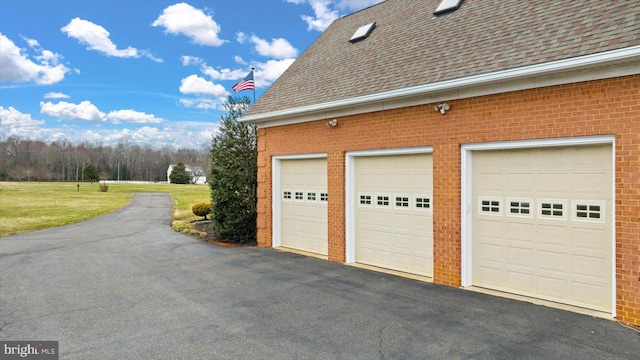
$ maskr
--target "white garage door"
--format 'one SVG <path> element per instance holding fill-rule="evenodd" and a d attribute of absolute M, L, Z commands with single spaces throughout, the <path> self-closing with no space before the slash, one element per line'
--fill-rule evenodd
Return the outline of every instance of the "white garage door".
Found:
<path fill-rule="evenodd" d="M 407 155 L 372 156 L 356 157 L 355 165 L 355 262 L 367 264 L 425 276 L 433 276 L 433 237 L 432 158 L 432 154 L 413 154 Z"/>
<path fill-rule="evenodd" d="M 326 255 L 328 254 L 328 243 L 327 206 L 328 197 L 327 188 L 327 159 L 286 160 L 281 160 L 280 164 L 281 188 L 280 194 L 281 204 L 281 246 Z"/>
<path fill-rule="evenodd" d="M 612 273 L 613 269 L 612 242 L 612 199 L 613 183 L 612 149 L 610 145 L 599 145 L 512 150 L 478 151 L 473 154 L 473 202 L 472 285 L 608 312 L 612 312 Z"/>

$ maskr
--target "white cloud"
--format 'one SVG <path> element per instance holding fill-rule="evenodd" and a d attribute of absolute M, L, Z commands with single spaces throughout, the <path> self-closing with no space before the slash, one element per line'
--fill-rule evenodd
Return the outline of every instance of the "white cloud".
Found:
<path fill-rule="evenodd" d="M 298 56 L 298 50 L 293 47 L 286 39 L 281 38 L 273 39 L 269 42 L 256 36 L 251 36 L 250 41 L 255 45 L 255 49 L 260 55 L 274 58 L 279 59 L 290 58 Z"/>
<path fill-rule="evenodd" d="M 163 60 L 152 55 L 150 51 L 146 50 L 139 50 L 130 46 L 125 49 L 117 49 L 117 47 L 110 38 L 110 33 L 103 27 L 89 21 L 75 17 L 70 23 L 60 29 L 68 36 L 77 39 L 80 43 L 86 45 L 88 50 L 94 50 L 108 56 L 123 58 L 138 58 L 142 56 L 146 57 L 156 62 L 163 62 Z"/>
<path fill-rule="evenodd" d="M 143 112 L 139 112 L 131 109 L 112 111 L 107 114 L 107 118 L 111 120 L 117 124 L 121 121 L 124 121 L 134 123 L 160 123 L 164 121 L 164 119 L 158 118 L 151 114 L 147 114 Z"/>
<path fill-rule="evenodd" d="M 227 98 L 225 97 L 220 97 L 218 98 L 200 98 L 184 99 L 180 99 L 180 104 L 187 108 L 193 108 L 205 110 L 224 110 L 224 107 L 222 105 Z"/>
<path fill-rule="evenodd" d="M 309 31 L 313 30 L 322 32 L 334 21 L 339 18 L 339 11 L 330 9 L 331 1 L 327 0 L 308 0 L 314 12 L 314 16 L 302 15 L 301 18 L 307 23 Z"/>
<path fill-rule="evenodd" d="M 246 65 L 247 64 L 241 56 L 236 55 L 235 57 L 234 55 L 234 61 L 239 64 L 244 65 Z"/>
<path fill-rule="evenodd" d="M 175 35 L 183 35 L 191 39 L 193 43 L 208 46 L 221 46 L 225 41 L 217 37 L 221 30 L 220 26 L 214 21 L 211 15 L 207 14 L 202 10 L 195 8 L 186 3 L 177 3 L 164 9 L 162 13 L 152 24 L 153 27 L 161 26 L 165 28 L 165 33 L 169 33 Z"/>
<path fill-rule="evenodd" d="M 345 10 L 355 11 L 360 10 L 373 5 L 380 3 L 385 0 L 338 0 L 337 3 L 337 7 L 341 9 L 347 9 Z"/>
<path fill-rule="evenodd" d="M 203 74 L 208 75 L 211 79 L 216 80 L 232 80 L 239 79 L 245 77 L 247 73 L 247 69 L 230 69 L 226 68 L 218 70 L 210 66 L 203 64 L 200 69 Z"/>
<path fill-rule="evenodd" d="M 230 93 L 220 84 L 215 84 L 197 75 L 194 74 L 182 79 L 179 91 L 184 94 L 206 95 L 211 96 L 225 96 Z"/>
<path fill-rule="evenodd" d="M 245 33 L 241 32 L 237 32 L 236 35 L 236 41 L 241 44 L 243 44 L 246 40 L 247 37 Z"/>
<path fill-rule="evenodd" d="M 44 96 L 45 99 L 57 99 L 66 98 L 70 98 L 70 96 L 66 94 L 58 92 L 48 92 L 50 93 L 46 93 Z"/>
<path fill-rule="evenodd" d="M 151 50 L 139 50 L 139 53 L 143 56 L 155 62 L 162 63 L 164 62 L 164 60 L 160 58 L 154 56 L 150 51 Z"/>
<path fill-rule="evenodd" d="M 38 41 L 34 39 L 31 39 L 25 36 L 21 36 L 26 43 L 32 48 L 39 48 L 40 46 Z"/>
<path fill-rule="evenodd" d="M 125 138 L 129 142 L 141 145 L 152 144 L 157 148 L 166 146 L 174 148 L 183 148 L 206 147 L 211 143 L 212 135 L 218 128 L 217 122 L 203 122 L 184 121 L 177 123 L 170 123 L 165 126 L 160 128 L 156 127 L 146 126 L 136 129 L 123 129 L 115 131 L 105 131 L 98 133 L 94 132 L 86 133 L 81 137 L 85 136 L 96 139 L 94 141 L 110 144 L 115 144 Z"/>
<path fill-rule="evenodd" d="M 350 13 L 381 2 L 384 0 L 307 0 L 285 0 L 286 2 L 296 4 L 302 4 L 307 3 L 313 8 L 314 16 L 302 15 L 301 18 L 307 23 L 309 32 L 313 30 L 322 32 L 335 20 L 346 13 Z"/>
<path fill-rule="evenodd" d="M 62 56 L 47 50 L 41 49 L 37 41 L 25 38 L 25 41 L 39 54 L 32 57 L 40 63 L 36 63 L 11 40 L 3 34 L 0 33 L 0 67 L 0 81 L 21 82 L 28 82 L 32 81 L 36 83 L 45 85 L 57 83 L 63 80 L 65 75 L 70 69 L 59 63 Z"/>
<path fill-rule="evenodd" d="M 33 119 L 30 114 L 25 114 L 12 107 L 6 108 L 0 106 L 0 132 L 6 136 L 18 136 L 23 138 L 40 139 L 45 136 L 46 130 L 43 130 L 40 126 L 45 124 L 45 121 Z"/>
<path fill-rule="evenodd" d="M 68 37 L 76 38 L 81 43 L 87 45 L 89 50 L 94 50 L 102 53 L 108 56 L 121 57 L 126 58 L 131 57 L 136 58 L 140 56 L 136 48 L 130 47 L 119 50 L 109 37 L 110 33 L 103 27 L 86 20 L 81 19 L 76 17 L 70 21 L 70 23 L 60 29 L 62 32 L 66 33 Z"/>
<path fill-rule="evenodd" d="M 95 121 L 104 122 L 108 120 L 112 121 L 114 124 L 118 124 L 122 121 L 130 123 L 160 123 L 166 120 L 156 117 L 155 115 L 137 111 L 132 109 L 113 110 L 107 114 L 101 111 L 93 104 L 89 101 L 85 100 L 77 104 L 61 101 L 56 104 L 49 102 L 40 102 L 41 113 L 63 119 L 72 120 Z"/>
<path fill-rule="evenodd" d="M 24 138 L 49 142 L 61 140 L 68 140 L 74 143 L 87 142 L 102 143 L 113 145 L 124 139 L 142 146 L 143 145 L 151 144 L 155 147 L 169 146 L 175 148 L 185 148 L 204 147 L 210 145 L 212 134 L 218 130 L 218 123 L 214 121 L 201 122 L 197 121 L 187 121 L 175 122 L 165 121 L 165 127 L 142 126 L 138 128 L 114 129 L 83 129 L 65 124 L 57 128 L 42 128 L 46 121 L 33 119 L 30 114 L 25 114 L 12 107 L 5 108 L 0 105 L 0 132 L 6 136 L 17 136 Z M 132 110 L 133 116 L 124 116 L 129 110 L 113 111 L 109 114 L 116 114 L 122 118 L 135 118 L 141 114 Z M 155 116 L 143 114 L 150 117 Z"/>
<path fill-rule="evenodd" d="M 36 120 L 32 119 L 30 114 L 24 114 L 12 107 L 6 108 L 0 106 L 0 123 L 2 126 L 17 127 L 25 127 L 29 128 L 44 124 L 45 122 L 40 120 Z"/>
<path fill-rule="evenodd" d="M 194 65 L 198 65 L 204 63 L 204 61 L 202 58 L 191 56 L 182 56 L 181 58 L 183 67 L 184 66 Z"/>
<path fill-rule="evenodd" d="M 254 78 L 256 87 L 267 87 L 272 83 L 286 71 L 289 66 L 296 60 L 294 59 L 283 59 L 279 60 L 270 60 L 264 63 L 256 64 L 256 71 L 254 74 Z"/>
<path fill-rule="evenodd" d="M 85 100 L 77 104 L 70 103 L 63 101 L 58 102 L 56 105 L 51 102 L 40 102 L 41 113 L 62 119 L 92 121 L 106 121 L 107 119 L 105 113 L 101 112 L 98 108 L 89 101 Z"/>

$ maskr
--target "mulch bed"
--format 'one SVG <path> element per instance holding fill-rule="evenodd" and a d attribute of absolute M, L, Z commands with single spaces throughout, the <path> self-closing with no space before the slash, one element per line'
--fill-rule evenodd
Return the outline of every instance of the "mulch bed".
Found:
<path fill-rule="evenodd" d="M 194 235 L 194 237 L 206 242 L 214 244 L 220 246 L 231 247 L 235 247 L 244 246 L 242 247 L 251 246 L 257 246 L 255 239 L 251 241 L 243 243 L 232 243 L 221 241 L 215 238 L 210 220 L 202 220 L 193 223 L 193 229 L 199 232 L 207 235 L 198 236 Z"/>

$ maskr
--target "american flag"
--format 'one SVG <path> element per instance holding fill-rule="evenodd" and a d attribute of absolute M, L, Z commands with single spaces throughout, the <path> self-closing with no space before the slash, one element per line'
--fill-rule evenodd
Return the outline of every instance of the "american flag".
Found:
<path fill-rule="evenodd" d="M 245 78 L 234 85 L 232 87 L 235 93 L 246 90 L 253 90 L 255 89 L 254 82 L 253 69 Z"/>

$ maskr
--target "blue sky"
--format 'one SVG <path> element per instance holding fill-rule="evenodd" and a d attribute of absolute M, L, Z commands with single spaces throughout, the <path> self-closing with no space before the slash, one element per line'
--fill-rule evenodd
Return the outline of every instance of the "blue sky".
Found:
<path fill-rule="evenodd" d="M 194 0 L 186 2 L 157 0 L 1 0 L 0 5 L 0 141 L 12 135 L 48 142 L 65 139 L 75 143 L 83 141 L 110 145 L 122 141 L 143 145 L 199 148 L 208 145 L 222 113 L 221 104 L 232 93 L 231 86 L 243 78 L 255 66 L 256 97 L 260 96 L 319 35 L 333 20 L 381 1 L 377 0 Z M 253 97 L 251 90 L 237 94 Z"/>

